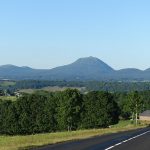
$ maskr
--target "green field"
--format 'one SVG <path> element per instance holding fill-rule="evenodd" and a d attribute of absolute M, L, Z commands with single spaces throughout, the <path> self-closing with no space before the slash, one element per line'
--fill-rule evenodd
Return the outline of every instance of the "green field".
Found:
<path fill-rule="evenodd" d="M 1 81 L 0 84 L 0 86 L 5 87 L 12 86 L 16 84 L 16 82 L 10 81 Z"/>
<path fill-rule="evenodd" d="M 111 128 L 99 129 L 87 130 L 83 130 L 68 132 L 60 132 L 54 133 L 40 134 L 24 136 L 0 136 L 0 150 L 9 150 L 28 149 L 32 147 L 36 147 L 44 145 L 57 143 L 65 141 L 81 139 L 88 138 L 93 136 L 106 134 L 109 133 L 114 133 L 122 131 L 130 130 L 143 127 L 147 126 L 145 124 L 141 124 L 135 127 L 134 125 L 129 122 L 131 121 L 121 121 L 119 124 L 115 125 L 114 124 Z"/>
<path fill-rule="evenodd" d="M 77 89 L 82 92 L 85 92 L 86 90 L 86 88 L 84 87 L 66 87 L 52 86 L 47 86 L 49 87 L 45 87 L 40 89 L 22 89 L 18 92 L 31 94 L 37 91 L 44 90 L 42 91 L 54 92 L 59 91 L 63 91 L 69 88 L 72 89 Z"/>
<path fill-rule="evenodd" d="M 16 96 L 0 96 L 0 99 L 3 100 L 8 100 L 15 101 L 17 99 Z"/>

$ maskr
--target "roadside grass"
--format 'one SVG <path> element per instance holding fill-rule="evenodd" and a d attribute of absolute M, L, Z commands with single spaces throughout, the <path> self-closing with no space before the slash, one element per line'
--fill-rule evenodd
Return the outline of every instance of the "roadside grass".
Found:
<path fill-rule="evenodd" d="M 123 131 L 129 130 L 146 127 L 147 126 L 143 123 L 138 125 L 139 126 L 133 126 L 135 125 L 131 124 L 131 121 L 121 121 L 116 125 L 114 125 L 109 128 L 101 129 L 83 130 L 74 131 L 70 132 L 61 132 L 53 133 L 41 134 L 22 136 L 0 136 L 0 150 L 13 150 L 28 149 L 33 147 L 37 147 L 45 145 L 58 143 L 66 141 L 83 139 L 95 136 L 107 134 L 111 133 L 115 133 Z"/>
<path fill-rule="evenodd" d="M 7 100 L 16 101 L 17 97 L 16 99 L 16 96 L 0 96 L 0 99 L 3 100 Z"/>

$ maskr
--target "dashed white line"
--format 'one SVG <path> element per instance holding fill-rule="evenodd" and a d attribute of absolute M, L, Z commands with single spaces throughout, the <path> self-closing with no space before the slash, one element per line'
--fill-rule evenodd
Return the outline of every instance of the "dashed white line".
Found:
<path fill-rule="evenodd" d="M 137 138 L 146 134 L 150 132 L 150 130 L 148 131 L 147 131 L 134 137 L 128 139 L 114 145 L 105 149 L 106 150 L 110 150 L 114 148 L 115 147 L 127 142 Z"/>

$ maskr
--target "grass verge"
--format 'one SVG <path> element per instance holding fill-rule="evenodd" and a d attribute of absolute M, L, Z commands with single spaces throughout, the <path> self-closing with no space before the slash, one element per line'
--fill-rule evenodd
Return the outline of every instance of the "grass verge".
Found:
<path fill-rule="evenodd" d="M 0 150 L 13 150 L 24 149 L 27 147 L 33 147 L 45 145 L 49 144 L 53 144 L 66 141 L 72 140 L 76 140 L 88 138 L 93 136 L 102 135 L 110 133 L 115 133 L 123 131 L 130 130 L 138 128 L 146 127 L 146 124 L 144 123 L 139 124 L 141 125 L 135 126 L 128 121 L 120 121 L 119 124 L 111 126 L 111 128 L 99 129 L 85 130 L 81 130 L 69 132 L 60 132 L 54 133 L 40 134 L 24 136 L 0 136 Z"/>

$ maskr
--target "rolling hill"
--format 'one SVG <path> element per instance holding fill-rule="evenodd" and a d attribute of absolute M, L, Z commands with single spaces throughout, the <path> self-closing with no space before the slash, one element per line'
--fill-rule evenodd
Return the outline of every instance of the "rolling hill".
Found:
<path fill-rule="evenodd" d="M 150 69 L 148 69 L 144 71 L 134 68 L 130 68 L 118 70 L 116 70 L 111 67 L 99 59 L 94 57 L 88 57 L 84 58 L 81 58 L 71 64 L 54 68 L 52 69 L 33 69 L 29 67 L 20 67 L 12 65 L 6 65 L 0 66 L 0 79 L 21 80 L 26 80 L 30 79 L 39 80 L 59 80 L 74 81 L 78 80 L 85 81 L 89 80 L 108 81 L 113 81 L 111 80 L 120 81 L 143 81 L 147 80 L 150 81 Z"/>

